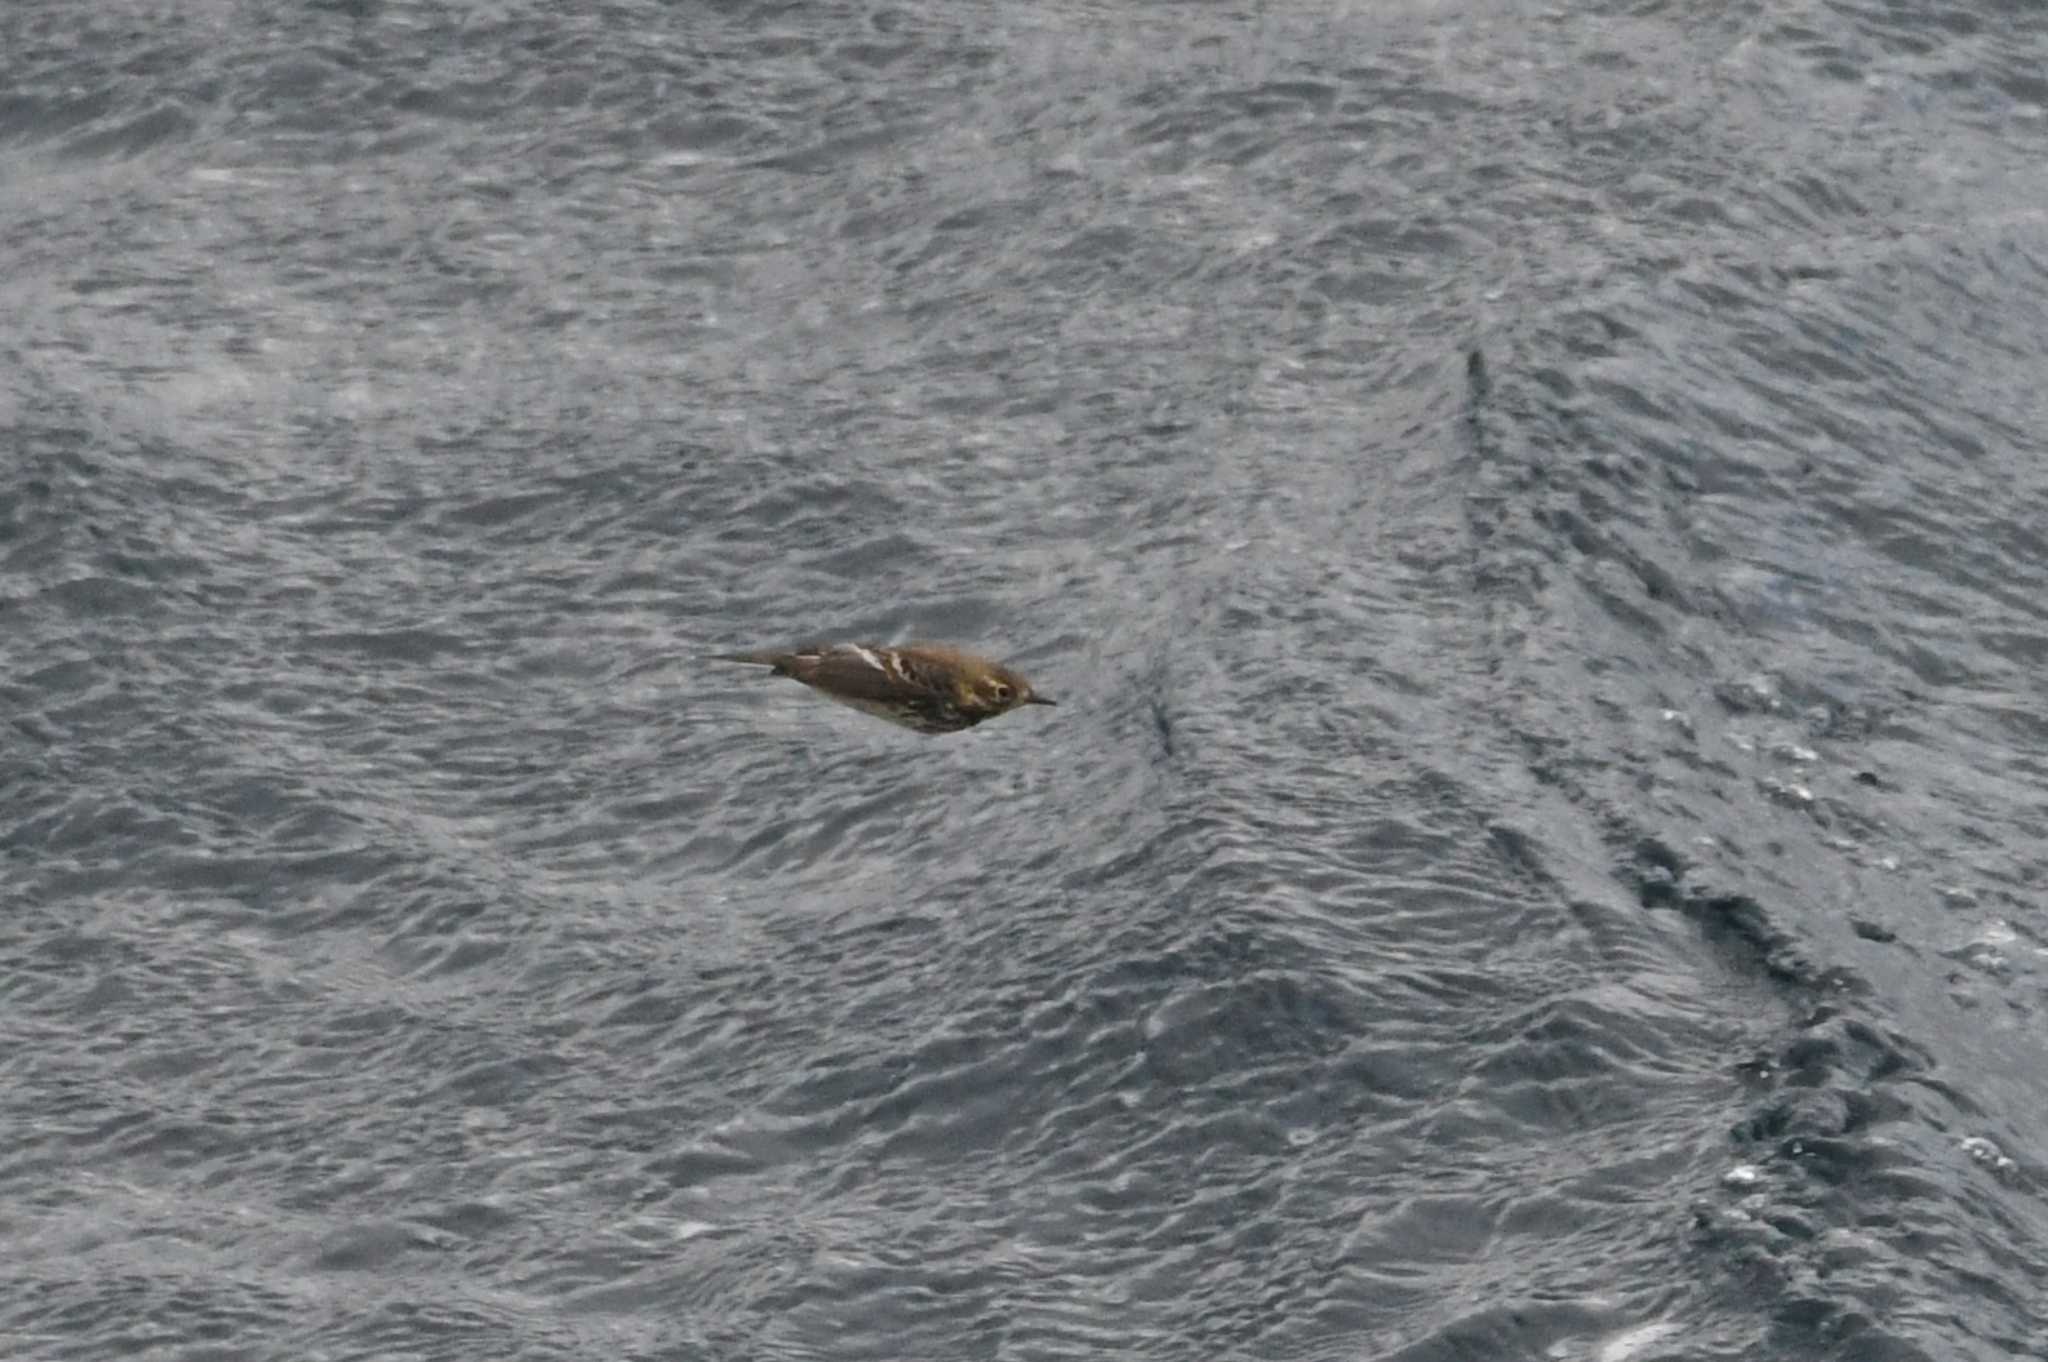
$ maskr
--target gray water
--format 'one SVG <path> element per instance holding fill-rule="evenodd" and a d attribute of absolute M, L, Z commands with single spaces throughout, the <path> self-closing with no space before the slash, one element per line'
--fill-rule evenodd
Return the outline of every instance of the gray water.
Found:
<path fill-rule="evenodd" d="M 0 17 L 0 1356 L 39 1359 L 1540 1359 L 1551 1362 L 2048 1358 L 2048 695 L 2048 12 L 2031 3 L 837 4 L 20 3 Z M 703 656 L 808 638 L 949 639 L 1010 660 L 1061 701 L 942 739 L 912 735 Z"/>

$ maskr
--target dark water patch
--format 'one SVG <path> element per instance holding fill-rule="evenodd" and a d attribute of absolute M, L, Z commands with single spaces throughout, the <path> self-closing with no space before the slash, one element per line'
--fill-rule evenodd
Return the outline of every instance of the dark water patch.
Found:
<path fill-rule="evenodd" d="M 1691 812 L 1658 834 L 1656 806 L 1624 795 L 1624 789 L 1676 791 L 1715 780 L 1714 767 L 1687 764 L 1688 775 L 1645 755 L 1616 768 L 1572 761 L 1565 753 L 1588 737 L 1530 739 L 1531 770 L 1603 824 L 1617 867 L 1647 909 L 1679 911 L 1742 972 L 1784 993 L 1796 1019 L 1776 1055 L 1749 1069 L 1774 1095 L 1735 1130 L 1733 1155 L 1760 1160 L 1744 1176 L 1768 1190 L 1702 1215 L 1721 1232 L 1734 1220 L 1754 1227 L 1754 1237 L 1727 1261 L 1738 1272 L 1761 1270 L 1780 1294 L 1774 1327 L 1807 1343 L 1851 1337 L 1882 1351 L 1915 1355 L 1914 1331 L 1875 1323 L 1900 1281 L 1920 1274 L 1914 1240 L 1952 1215 L 1956 1145 L 1928 1137 L 1959 1114 L 1921 1084 L 1937 1062 L 1926 1039 L 1908 1041 L 1882 1020 L 1903 1000 L 1888 993 L 1905 982 L 1894 969 L 1875 977 L 1838 959 L 1830 922 L 1809 910 L 1801 880 L 1829 879 L 1835 828 L 1850 825 L 1864 846 L 1898 836 L 1888 819 L 1859 813 L 1860 796 L 1831 811 L 1798 782 L 1761 774 L 1753 782 L 1764 803 L 1746 817 L 1727 807 L 1732 791 L 1701 788 L 1692 809 L 1722 809 L 1708 821 Z M 1575 514 L 1589 503 L 1572 493 L 1585 475 L 1529 465 L 1485 477 L 1479 507 L 1502 615 L 1511 622 L 1524 687 L 1550 660 L 1517 639 L 1519 629 L 1544 632 L 1582 600 L 1596 608 L 1603 625 L 1648 642 L 1699 635 L 1705 625 L 1684 596 L 1669 592 L 1653 603 L 1615 602 L 1593 564 L 1655 552 L 1660 575 L 1682 581 L 1688 574 L 1657 525 L 1684 503 L 1668 491 L 1652 503 L 1599 508 L 1597 535 Z M 1632 422 L 1667 420 L 1655 406 L 1615 407 L 1611 427 L 1542 411 L 1542 399 L 1501 400 L 1500 359 L 1494 355 L 1470 374 L 1473 446 L 1491 460 L 1524 461 L 1520 450 L 1566 438 L 1608 454 Z M 1841 722 L 1842 716 L 1891 709 L 1882 696 L 1796 681 L 1796 698 L 1724 680 L 1729 723 L 1746 725 L 1798 715 L 1808 740 L 1846 751 L 1868 743 L 1883 724 Z M 1802 1286 L 1823 1274 L 1814 1249 L 1846 1235 L 1867 1236 L 1878 1256 L 1821 1290 Z M 1895 929 L 1842 915 L 1850 936 L 1879 943 L 1897 936 Z M 1603 706 L 1585 708 L 1591 723 L 1630 723 L 1626 704 L 1603 718 Z M 1696 710 L 1686 721 L 1687 746 L 1704 739 Z M 1575 503 L 1571 519 L 1542 509 L 1567 497 Z M 1751 838 L 1765 859 L 1731 858 Z M 1812 820 L 1803 826 L 1764 811 L 1772 807 Z M 1665 703 L 1664 696 L 1638 693 L 1634 707 Z M 1684 855 L 1673 849 L 1678 836 L 1699 849 Z M 1780 749 L 1816 761 L 1795 742 Z M 1645 614 L 1655 610 L 1660 628 L 1645 628 Z M 1657 547 L 1616 550 L 1616 541 Z"/>

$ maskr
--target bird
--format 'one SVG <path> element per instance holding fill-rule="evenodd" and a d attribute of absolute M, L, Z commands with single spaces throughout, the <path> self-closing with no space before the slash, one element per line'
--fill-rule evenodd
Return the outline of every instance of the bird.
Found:
<path fill-rule="evenodd" d="M 1057 705 L 1055 699 L 1039 694 L 1023 676 L 1006 666 L 946 644 L 920 643 L 892 646 L 867 643 L 809 643 L 785 650 L 763 650 L 714 655 L 710 660 L 769 666 L 773 675 L 791 677 L 836 701 L 925 735 L 959 732 L 1025 705 Z"/>

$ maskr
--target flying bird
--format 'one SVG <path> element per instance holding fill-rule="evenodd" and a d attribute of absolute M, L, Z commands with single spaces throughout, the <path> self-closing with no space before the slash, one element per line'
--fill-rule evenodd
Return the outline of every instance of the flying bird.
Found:
<path fill-rule="evenodd" d="M 716 655 L 711 660 L 768 666 L 772 675 L 791 677 L 836 701 L 926 735 L 958 732 L 1025 705 L 1055 705 L 1057 701 L 1037 693 L 1027 680 L 1011 668 L 954 647 L 932 643 L 914 643 L 898 647 L 860 643 L 815 643 L 784 650 L 765 650 Z"/>

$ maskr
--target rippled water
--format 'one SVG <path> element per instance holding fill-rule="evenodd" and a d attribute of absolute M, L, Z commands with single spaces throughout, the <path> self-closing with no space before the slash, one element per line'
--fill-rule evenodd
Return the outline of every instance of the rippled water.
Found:
<path fill-rule="evenodd" d="M 2020 4 L 756 5 L 30 4 L 0 30 L 0 1248 L 0 1355 L 28 1358 L 1942 1359 L 2047 1357 L 2047 700 L 2048 16 Z M 1063 703 L 927 740 L 701 657 L 812 636 L 951 639 L 1012 659 Z"/>

